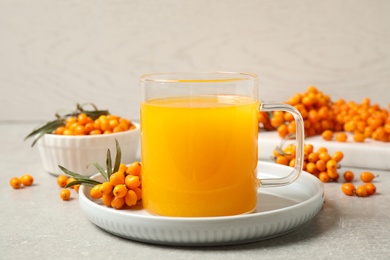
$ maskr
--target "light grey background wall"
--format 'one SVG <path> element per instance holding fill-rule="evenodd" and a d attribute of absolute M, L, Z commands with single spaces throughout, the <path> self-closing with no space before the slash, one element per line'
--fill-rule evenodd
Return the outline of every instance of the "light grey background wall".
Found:
<path fill-rule="evenodd" d="M 133 119 L 139 119 L 139 76 L 145 73 L 162 72 L 223 70 L 252 72 L 260 75 L 261 99 L 269 101 L 283 101 L 296 92 L 304 92 L 309 85 L 314 85 L 334 99 L 342 98 L 358 101 L 367 96 L 380 105 L 387 107 L 390 100 L 390 0 L 334 0 L 322 1 L 296 0 L 186 0 L 110 0 L 0 0 L 0 121 L 50 120 L 58 109 L 73 108 L 75 103 L 92 102 L 102 108 L 109 108 L 111 112 Z"/>

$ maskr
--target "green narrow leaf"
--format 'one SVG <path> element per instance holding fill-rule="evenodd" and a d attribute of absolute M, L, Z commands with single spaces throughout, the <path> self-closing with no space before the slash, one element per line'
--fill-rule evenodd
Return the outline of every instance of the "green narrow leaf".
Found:
<path fill-rule="evenodd" d="M 83 112 L 94 120 L 98 118 L 100 117 L 98 116 L 104 115 L 108 115 L 109 113 L 109 111 L 107 110 L 97 110 L 93 111 L 85 111 Z"/>
<path fill-rule="evenodd" d="M 57 166 L 66 174 L 75 178 L 76 179 L 85 179 L 87 178 L 77 173 L 71 171 L 60 165 Z"/>
<path fill-rule="evenodd" d="M 121 151 L 119 143 L 117 140 L 118 139 L 115 139 L 116 145 L 116 155 L 115 159 L 114 168 L 113 172 L 117 172 L 119 170 L 121 159 Z"/>
<path fill-rule="evenodd" d="M 106 165 L 106 169 L 108 178 L 112 175 L 113 171 L 112 173 L 112 162 L 110 150 L 108 148 L 107 152 Z"/>
<path fill-rule="evenodd" d="M 34 140 L 31 145 L 31 147 L 33 147 L 39 139 L 43 137 L 45 134 L 46 133 L 40 133 Z"/>
<path fill-rule="evenodd" d="M 62 120 L 57 119 L 55 120 L 48 122 L 42 126 L 34 130 L 25 137 L 25 140 L 41 132 L 47 132 L 49 128 L 49 130 L 54 128 L 54 129 L 58 126 L 62 125 L 63 124 Z"/>
<path fill-rule="evenodd" d="M 65 188 L 72 187 L 72 186 L 80 184 L 80 185 L 93 186 L 100 184 L 102 183 L 91 179 L 86 179 L 84 180 L 78 180 L 71 182 L 65 186 Z"/>
<path fill-rule="evenodd" d="M 31 137 L 36 136 L 31 146 L 34 146 L 37 141 L 45 134 L 47 133 L 51 133 L 56 130 L 57 127 L 62 126 L 64 125 L 63 121 L 59 119 L 57 119 L 49 122 L 33 131 L 24 138 L 24 140 L 26 140 Z"/>
<path fill-rule="evenodd" d="M 102 176 L 106 179 L 105 180 L 109 181 L 109 177 L 106 172 L 103 168 L 102 166 L 97 163 L 93 163 L 92 165 L 94 165 Z"/>

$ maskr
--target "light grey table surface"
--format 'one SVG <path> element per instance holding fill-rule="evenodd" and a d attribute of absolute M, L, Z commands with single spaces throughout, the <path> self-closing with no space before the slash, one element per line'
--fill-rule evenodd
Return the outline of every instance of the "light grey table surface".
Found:
<path fill-rule="evenodd" d="M 241 258 L 250 259 L 344 259 L 348 258 L 363 259 L 388 259 L 390 253 L 390 171 L 374 171 L 380 176 L 375 182 L 378 192 L 375 196 L 367 198 L 347 197 L 340 191 L 341 183 L 325 183 L 325 202 L 319 214 L 299 229 L 288 234 L 272 239 L 240 245 L 212 247 L 178 247 L 151 245 L 120 238 L 107 233 L 90 222 L 80 209 L 77 196 L 73 191 L 71 200 L 66 202 L 59 198 L 60 189 L 56 183 L 56 178 L 44 171 L 36 148 L 30 148 L 30 142 L 24 142 L 22 138 L 36 125 L 31 123 L 0 123 L 0 160 L 1 170 L 0 193 L 0 259 L 237 259 Z M 19 176 L 25 173 L 33 174 L 35 181 L 33 186 L 18 190 L 11 189 L 9 179 L 14 176 Z M 351 169 L 357 173 L 363 169 Z"/>

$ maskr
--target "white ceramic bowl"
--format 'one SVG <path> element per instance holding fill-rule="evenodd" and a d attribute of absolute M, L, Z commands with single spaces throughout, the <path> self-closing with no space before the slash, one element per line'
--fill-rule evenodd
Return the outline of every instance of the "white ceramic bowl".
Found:
<path fill-rule="evenodd" d="M 72 171 L 85 176 L 91 176 L 98 171 L 92 163 L 99 163 L 106 170 L 106 164 L 107 150 L 110 149 L 112 160 L 114 164 L 116 153 L 116 148 L 115 139 L 118 140 L 121 150 L 121 163 L 130 164 L 136 160 L 140 137 L 140 128 L 139 124 L 132 122 L 137 127 L 131 130 L 117 133 L 97 135 L 75 136 L 67 136 L 51 134 L 45 134 L 37 143 L 38 148 L 44 169 L 51 174 L 56 175 L 63 174 L 62 170 L 57 166 L 60 165 Z"/>

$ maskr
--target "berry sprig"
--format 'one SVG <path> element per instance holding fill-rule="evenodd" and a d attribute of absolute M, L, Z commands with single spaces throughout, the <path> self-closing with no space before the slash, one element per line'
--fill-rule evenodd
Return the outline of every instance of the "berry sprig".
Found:
<path fill-rule="evenodd" d="M 64 200 L 68 200 L 70 196 L 70 191 L 65 188 L 73 187 L 76 188 L 81 184 L 91 187 L 90 192 L 90 197 L 96 200 L 101 199 L 104 205 L 110 207 L 117 209 L 122 209 L 126 204 L 129 208 L 135 206 L 142 198 L 142 190 L 141 162 L 134 162 L 128 166 L 120 162 L 121 160 L 121 152 L 119 144 L 116 139 L 116 156 L 113 167 L 112 163 L 110 150 L 107 151 L 106 166 L 106 171 L 97 163 L 93 163 L 105 180 L 104 182 L 93 180 L 71 171 L 61 166 L 59 166 L 64 173 L 68 176 L 62 175 L 57 178 L 58 185 L 66 189 L 61 190 L 60 197 Z"/>
<path fill-rule="evenodd" d="M 58 114 L 60 113 L 55 113 L 56 119 L 48 122 L 41 126 L 35 129 L 25 137 L 25 140 L 34 137 L 34 140 L 31 146 L 34 146 L 37 141 L 46 134 L 55 132 L 57 128 L 62 127 L 66 125 L 66 121 L 68 118 L 77 117 L 81 114 L 83 114 L 93 119 L 95 119 L 102 115 L 107 115 L 109 114 L 108 110 L 98 110 L 96 106 L 90 102 L 86 104 L 76 104 L 76 109 L 70 113 L 66 113 L 63 115 Z M 84 108 L 87 105 L 91 105 L 93 108 L 93 110 L 88 110 Z"/>
<path fill-rule="evenodd" d="M 306 143 L 304 146 L 304 151 L 303 170 L 306 171 L 319 178 L 322 182 L 337 181 L 339 177 L 338 169 L 341 167 L 339 163 L 340 163 L 344 156 L 344 155 L 341 151 L 337 151 L 330 155 L 326 147 L 321 147 L 315 150 L 313 144 Z M 281 144 L 274 149 L 274 154 L 273 158 L 276 163 L 293 167 L 295 167 L 295 162 L 296 148 L 294 144 L 290 144 L 283 148 L 285 141 L 291 138 L 291 134 L 283 138 Z"/>

